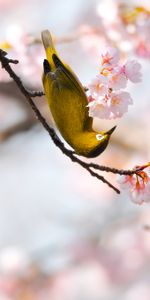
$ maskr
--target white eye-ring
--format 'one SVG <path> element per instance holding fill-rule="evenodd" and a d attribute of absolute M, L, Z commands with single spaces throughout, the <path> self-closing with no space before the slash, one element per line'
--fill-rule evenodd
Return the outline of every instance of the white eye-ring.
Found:
<path fill-rule="evenodd" d="M 104 137 L 104 135 L 100 134 L 96 134 L 96 139 L 99 141 L 103 139 Z"/>

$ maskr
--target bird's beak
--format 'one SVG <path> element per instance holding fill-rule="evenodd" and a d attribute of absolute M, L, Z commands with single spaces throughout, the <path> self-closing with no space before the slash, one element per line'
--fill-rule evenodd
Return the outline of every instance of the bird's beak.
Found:
<path fill-rule="evenodd" d="M 111 135 L 113 133 L 117 126 L 114 126 L 114 127 L 107 131 L 105 134 Z"/>

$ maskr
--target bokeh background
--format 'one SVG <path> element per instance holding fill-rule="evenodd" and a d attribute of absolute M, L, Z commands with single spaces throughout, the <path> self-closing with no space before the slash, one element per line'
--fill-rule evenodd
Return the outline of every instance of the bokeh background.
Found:
<path fill-rule="evenodd" d="M 150 211 L 148 203 L 141 206 L 136 205 L 123 193 L 119 196 L 105 185 L 91 176 L 78 165 L 74 164 L 58 150 L 37 120 L 23 97 L 4 71 L 0 69 L 0 300 L 24 299 L 83 300 L 150 300 Z M 53 34 L 60 55 L 75 71 L 84 85 L 88 84 L 98 71 L 100 50 L 108 45 L 119 47 L 123 59 L 136 57 L 142 65 L 143 80 L 141 84 L 128 86 L 135 103 L 121 120 L 108 121 L 94 120 L 94 127 L 105 130 L 113 125 L 118 125 L 108 148 L 103 154 L 94 160 L 96 163 L 121 168 L 127 168 L 150 161 L 150 141 L 149 137 L 150 119 L 150 87 L 149 83 L 150 61 L 150 18 L 144 19 L 140 16 L 137 25 L 134 17 L 134 7 L 141 5 L 146 9 L 150 9 L 150 1 L 70 0 L 31 0 L 0 0 L 0 46 L 8 52 L 10 57 L 19 59 L 20 65 L 14 67 L 28 89 L 35 90 L 42 90 L 41 76 L 44 53 L 40 41 L 40 32 L 44 29 L 49 29 Z M 50 124 L 54 126 L 45 98 L 35 98 L 37 105 Z M 106 177 L 116 184 L 116 176 L 106 174 Z"/>

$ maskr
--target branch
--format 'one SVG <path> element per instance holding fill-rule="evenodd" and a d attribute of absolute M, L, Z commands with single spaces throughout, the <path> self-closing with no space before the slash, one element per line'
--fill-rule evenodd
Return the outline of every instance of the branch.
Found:
<path fill-rule="evenodd" d="M 41 97 L 45 95 L 43 91 L 28 91 L 28 95 L 31 97 Z"/>
<path fill-rule="evenodd" d="M 143 170 L 145 167 L 146 166 L 142 166 L 134 168 L 130 170 L 125 170 L 114 168 L 104 166 L 95 164 L 94 163 L 90 163 L 89 166 L 91 168 L 93 168 L 97 170 L 108 172 L 110 172 L 114 174 L 125 175 L 129 175 L 138 174 L 138 172 Z"/>
<path fill-rule="evenodd" d="M 97 170 L 102 171 L 109 172 L 122 175 L 130 175 L 135 174 L 140 170 L 143 168 L 141 167 L 131 170 L 120 170 L 113 168 L 102 166 L 92 163 L 87 163 L 76 157 L 76 153 L 66 148 L 63 143 L 57 135 L 55 131 L 52 127 L 49 126 L 44 117 L 43 117 L 33 101 L 31 97 L 42 96 L 45 94 L 42 92 L 33 92 L 27 91 L 23 84 L 21 80 L 16 74 L 11 67 L 10 64 L 17 64 L 18 62 L 17 60 L 13 60 L 6 57 L 7 53 L 4 51 L 0 49 L 0 60 L 3 68 L 7 71 L 10 76 L 15 82 L 21 92 L 25 97 L 35 114 L 37 118 L 48 133 L 56 146 L 61 150 L 63 154 L 64 154 L 72 160 L 72 161 L 77 163 L 85 169 L 93 176 L 105 183 L 117 193 L 120 194 L 120 192 L 115 186 L 105 179 L 105 178 L 94 171 L 91 169 L 93 168 Z"/>

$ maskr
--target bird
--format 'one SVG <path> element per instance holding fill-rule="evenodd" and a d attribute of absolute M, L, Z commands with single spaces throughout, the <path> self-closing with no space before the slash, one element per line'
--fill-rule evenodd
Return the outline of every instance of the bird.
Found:
<path fill-rule="evenodd" d="M 51 35 L 48 30 L 44 30 L 41 34 L 42 41 L 45 49 L 46 54 L 46 58 L 43 62 L 43 73 L 42 78 L 45 95 L 46 96 L 51 113 L 57 128 L 64 139 L 74 150 L 77 155 L 83 156 L 87 158 L 93 158 L 97 156 L 103 152 L 106 148 L 108 144 L 110 137 L 114 130 L 115 130 L 116 126 L 105 132 L 98 132 L 93 129 L 93 118 L 89 116 L 88 99 L 85 90 L 83 86 L 71 68 L 60 59 L 55 48 L 53 40 Z"/>

